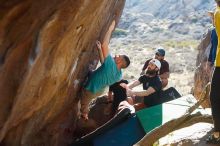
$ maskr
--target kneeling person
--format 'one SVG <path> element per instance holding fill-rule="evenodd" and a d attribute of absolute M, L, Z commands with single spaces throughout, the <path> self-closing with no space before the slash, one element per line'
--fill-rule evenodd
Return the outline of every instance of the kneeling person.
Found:
<path fill-rule="evenodd" d="M 136 110 L 139 110 L 145 107 L 147 107 L 151 106 L 160 102 L 160 92 L 162 89 L 162 83 L 160 78 L 158 74 L 158 72 L 160 69 L 161 65 L 160 61 L 156 59 L 152 59 L 147 66 L 145 74 L 140 77 L 139 78 L 139 79 L 132 82 L 127 85 L 122 83 L 121 86 L 125 88 L 126 88 L 128 96 L 131 96 L 130 101 L 131 104 L 134 104 Z M 143 90 L 141 91 L 134 90 L 133 88 L 139 85 L 142 84 L 143 86 Z M 136 97 L 141 97 L 142 99 L 141 104 L 135 104 L 136 103 L 135 100 Z"/>

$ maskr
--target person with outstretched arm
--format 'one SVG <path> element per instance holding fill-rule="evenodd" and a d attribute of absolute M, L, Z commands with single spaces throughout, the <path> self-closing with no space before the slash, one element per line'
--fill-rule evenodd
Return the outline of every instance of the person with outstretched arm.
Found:
<path fill-rule="evenodd" d="M 104 88 L 115 83 L 116 82 L 120 81 L 122 77 L 122 74 L 121 69 L 127 68 L 129 66 L 130 62 L 129 57 L 125 55 L 116 55 L 114 58 L 110 55 L 109 50 L 109 43 L 111 36 L 112 33 L 115 27 L 115 21 L 113 21 L 105 35 L 102 45 L 99 41 L 96 44 L 98 48 L 102 50 L 98 51 L 103 53 L 99 53 L 101 58 L 100 61 L 104 63 L 99 67 L 99 68 L 92 72 L 86 84 L 83 88 L 82 95 L 80 99 L 81 106 L 80 110 L 81 114 L 81 117 L 86 120 L 88 120 L 88 111 L 89 113 L 88 105 L 92 98 L 99 96 L 103 92 Z"/>
<path fill-rule="evenodd" d="M 162 83 L 160 78 L 158 74 L 158 72 L 160 69 L 161 65 L 160 61 L 156 59 L 152 59 L 149 63 L 145 71 L 144 75 L 140 76 L 139 79 L 132 82 L 127 85 L 128 84 L 121 83 L 120 85 L 126 89 L 127 93 L 127 95 L 131 97 L 131 98 L 128 97 L 127 99 L 130 104 L 134 105 L 134 106 L 137 111 L 143 108 L 148 107 L 149 107 L 158 103 L 160 103 L 161 98 L 160 97 L 160 93 L 162 89 Z M 138 90 L 132 89 L 135 87 L 141 85 L 142 83 L 143 89 L 144 90 Z M 137 99 L 139 99 L 142 101 L 137 102 Z"/>

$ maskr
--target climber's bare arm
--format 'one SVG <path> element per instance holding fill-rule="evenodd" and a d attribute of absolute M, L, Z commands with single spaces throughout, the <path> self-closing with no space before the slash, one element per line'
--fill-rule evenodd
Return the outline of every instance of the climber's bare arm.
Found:
<path fill-rule="evenodd" d="M 98 51 L 101 64 L 105 63 L 104 62 L 104 58 L 102 50 L 102 47 L 100 41 L 96 41 L 96 43 Z"/>
<path fill-rule="evenodd" d="M 102 50 L 104 59 L 108 56 L 109 52 L 109 47 L 108 46 L 110 41 L 111 35 L 115 27 L 115 21 L 114 19 L 108 30 L 106 34 L 105 35 L 102 45 Z"/>

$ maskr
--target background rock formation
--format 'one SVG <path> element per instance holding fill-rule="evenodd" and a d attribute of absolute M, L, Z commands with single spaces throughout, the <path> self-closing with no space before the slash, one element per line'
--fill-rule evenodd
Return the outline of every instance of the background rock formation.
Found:
<path fill-rule="evenodd" d="M 207 67 L 207 62 L 210 50 L 210 30 L 204 37 L 198 47 L 199 52 L 198 53 L 196 63 L 197 68 L 195 72 L 194 79 L 194 86 L 193 93 L 195 97 L 198 101 L 202 96 L 202 93 L 205 88 L 206 84 L 211 81 L 211 78 L 212 70 L 209 70 L 212 68 Z M 206 108 L 210 107 L 209 97 L 206 101 L 201 104 L 204 108 Z"/>
<path fill-rule="evenodd" d="M 78 101 L 77 97 L 80 92 L 80 88 L 88 71 L 89 63 L 97 65 L 97 55 L 94 42 L 98 39 L 102 40 L 107 28 L 113 19 L 118 20 L 124 6 L 125 0 L 97 0 L 93 1 L 83 0 L 40 0 L 36 1 L 28 0 L 4 0 L 0 2 L 0 100 L 0 141 L 2 145 L 68 145 L 72 140 L 77 123 Z"/>

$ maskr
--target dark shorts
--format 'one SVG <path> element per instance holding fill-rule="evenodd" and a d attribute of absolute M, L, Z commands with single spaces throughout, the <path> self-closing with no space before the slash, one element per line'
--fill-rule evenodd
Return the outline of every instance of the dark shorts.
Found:
<path fill-rule="evenodd" d="M 125 96 L 114 97 L 114 99 L 112 105 L 113 111 L 116 111 L 120 103 L 121 102 L 127 99 L 126 93 Z"/>

